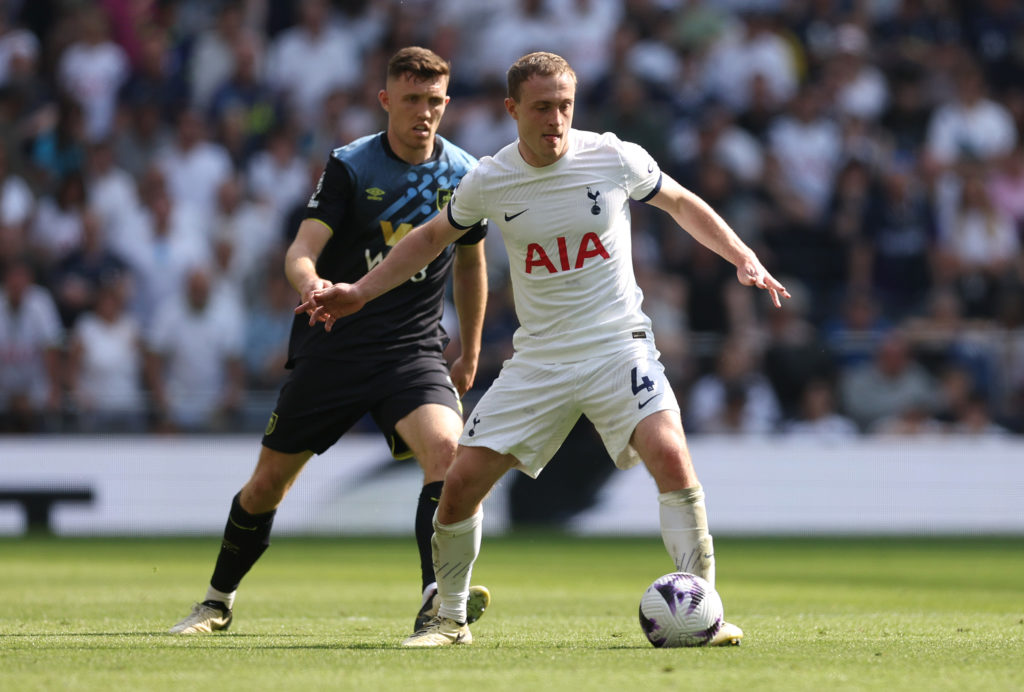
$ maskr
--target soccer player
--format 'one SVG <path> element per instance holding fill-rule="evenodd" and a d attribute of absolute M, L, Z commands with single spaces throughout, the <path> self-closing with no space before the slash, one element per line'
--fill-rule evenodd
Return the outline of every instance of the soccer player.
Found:
<path fill-rule="evenodd" d="M 424 483 L 416 511 L 415 532 L 420 554 L 423 603 L 414 623 L 414 632 L 435 615 L 439 602 L 431 556 L 432 522 L 446 470 L 452 462 L 463 425 L 460 398 L 474 383 L 487 290 L 483 244 L 487 220 L 477 219 L 466 232 L 411 272 L 409 280 L 362 313 L 333 323 L 331 332 L 297 315 L 291 331 L 288 365 L 291 369 L 265 431 L 255 472 L 232 501 L 221 548 L 205 599 L 169 631 L 178 635 L 225 629 L 230 626 L 237 585 L 267 547 L 276 509 L 308 460 L 331 446 L 368 412 L 385 435 L 396 458 L 415 456 L 424 473 Z M 412 46 L 398 51 L 389 62 L 385 88 L 379 92 L 379 101 L 388 114 L 387 131 L 361 138 L 332 152 L 285 260 L 285 273 L 303 301 L 336 281 L 355 281 L 380 262 L 406 233 L 437 214 L 461 179 L 477 160 L 436 133 L 448 101 L 449 64 L 429 50 Z M 453 297 L 460 324 L 461 353 L 449 369 L 442 353 L 447 340 L 440 324 L 446 280 L 453 273 Z M 479 618 L 491 599 L 485 587 L 473 587 L 469 619 Z"/>
<path fill-rule="evenodd" d="M 706 203 L 664 174 L 646 151 L 611 134 L 599 134 L 572 129 L 576 76 L 565 60 L 551 53 L 532 53 L 519 59 L 508 71 L 507 111 L 517 122 L 518 140 L 482 162 L 463 178 L 446 211 L 410 233 L 381 265 L 352 285 L 340 284 L 313 292 L 302 308 L 328 328 L 400 283 L 434 255 L 486 217 L 500 225 L 508 252 L 516 307 L 521 326 L 514 336 L 515 353 L 467 420 L 455 461 L 448 472 L 434 523 L 434 565 L 463 566 L 439 572 L 439 614 L 403 643 L 416 647 L 471 643 L 467 606 L 471 568 L 479 553 L 483 498 L 505 472 L 515 467 L 534 477 L 541 472 L 582 413 L 594 423 L 612 459 L 623 469 L 643 461 L 659 489 L 661 533 L 676 568 L 715 581 L 714 549 L 708 526 L 703 492 L 689 455 L 677 402 L 663 371 L 631 266 L 629 201 L 647 202 L 669 213 L 679 226 L 736 266 L 739 282 L 768 290 L 775 305 L 790 294 L 764 268 L 753 252 Z M 710 643 L 737 644 L 744 633 L 727 622 Z"/>

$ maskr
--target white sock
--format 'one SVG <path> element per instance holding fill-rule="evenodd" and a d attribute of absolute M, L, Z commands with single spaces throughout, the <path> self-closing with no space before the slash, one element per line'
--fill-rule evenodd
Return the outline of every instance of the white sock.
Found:
<path fill-rule="evenodd" d="M 435 532 L 432 538 L 433 562 L 441 601 L 438 614 L 442 617 L 449 618 L 463 624 L 467 619 L 467 604 L 472 568 L 480 550 L 483 514 L 482 510 L 467 519 L 448 525 L 440 524 L 435 516 L 433 524 Z"/>
<path fill-rule="evenodd" d="M 715 563 L 712 537 L 709 533 L 703 491 L 701 485 L 659 494 L 661 532 L 665 546 L 678 571 L 693 573 L 704 578 L 714 587 L 715 581 Z"/>
<path fill-rule="evenodd" d="M 233 605 L 237 591 L 227 592 L 220 591 L 209 585 L 205 599 L 222 602 L 226 605 L 229 610 L 233 608 Z"/>

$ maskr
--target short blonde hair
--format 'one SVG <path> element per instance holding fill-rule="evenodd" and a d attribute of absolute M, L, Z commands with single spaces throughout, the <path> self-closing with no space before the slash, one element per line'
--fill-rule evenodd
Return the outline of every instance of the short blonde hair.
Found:
<path fill-rule="evenodd" d="M 575 86 L 577 75 L 565 59 L 556 54 L 548 52 L 533 52 L 522 57 L 510 67 L 507 74 L 508 90 L 508 96 L 518 103 L 522 84 L 534 75 L 551 76 L 566 74 L 570 76 Z"/>

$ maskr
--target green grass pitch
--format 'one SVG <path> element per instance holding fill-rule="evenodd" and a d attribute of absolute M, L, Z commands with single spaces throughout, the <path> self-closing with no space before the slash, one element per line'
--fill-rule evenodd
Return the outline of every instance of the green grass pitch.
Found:
<path fill-rule="evenodd" d="M 698 690 L 1024 690 L 1024 537 L 996 538 L 717 539 L 719 585 L 728 618 L 746 630 L 744 644 L 738 648 L 656 650 L 645 641 L 637 621 L 638 599 L 649 582 L 672 567 L 658 539 L 583 539 L 540 533 L 486 539 L 473 581 L 492 589 L 493 606 L 474 628 L 474 645 L 437 650 L 400 649 L 418 607 L 418 568 L 412 539 L 277 539 L 241 588 L 231 632 L 188 638 L 163 635 L 204 592 L 218 544 L 218 539 L 0 539 L 0 690 L 428 690 L 473 691 Z"/>

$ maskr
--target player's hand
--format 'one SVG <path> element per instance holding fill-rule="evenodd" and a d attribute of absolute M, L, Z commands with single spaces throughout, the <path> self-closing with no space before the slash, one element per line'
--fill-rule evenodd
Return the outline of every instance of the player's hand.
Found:
<path fill-rule="evenodd" d="M 295 309 L 296 314 L 304 312 L 310 315 L 309 324 L 311 327 L 320 321 L 324 322 L 325 330 L 329 332 L 337 319 L 355 313 L 364 306 L 366 301 L 353 284 L 339 283 L 312 292 L 308 300 Z"/>
<path fill-rule="evenodd" d="M 737 277 L 740 283 L 746 286 L 754 286 L 758 288 L 768 290 L 775 307 L 781 308 L 780 297 L 790 298 L 791 296 L 784 286 L 779 282 L 755 259 L 750 259 L 740 265 L 737 270 Z"/>
<path fill-rule="evenodd" d="M 474 382 L 477 368 L 476 362 L 472 362 L 460 355 L 452 364 L 450 370 L 450 377 L 457 390 L 460 397 L 464 396 L 471 388 Z"/>
<path fill-rule="evenodd" d="M 305 312 L 311 315 L 315 308 L 311 307 L 307 308 L 310 303 L 311 296 L 314 292 L 331 286 L 333 282 L 319 277 L 309 282 L 302 290 L 301 295 L 302 303 L 295 310 L 295 314 L 300 314 Z"/>

